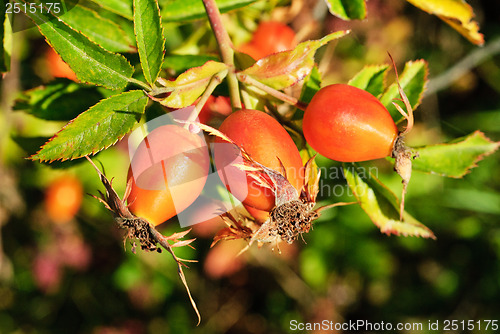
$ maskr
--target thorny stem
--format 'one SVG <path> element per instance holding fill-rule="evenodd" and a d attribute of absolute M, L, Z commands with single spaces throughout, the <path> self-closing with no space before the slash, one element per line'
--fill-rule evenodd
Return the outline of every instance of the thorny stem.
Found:
<path fill-rule="evenodd" d="M 228 83 L 230 96 L 233 109 L 240 109 L 242 108 L 238 81 L 235 73 L 234 54 L 233 46 L 229 36 L 222 22 L 221 15 L 216 3 L 215 0 L 202 0 L 211 26 L 218 44 L 222 60 L 229 68 L 228 77 Z"/>
<path fill-rule="evenodd" d="M 305 111 L 307 105 L 299 101 L 298 99 L 284 93 L 266 85 L 256 80 L 251 77 L 244 74 L 238 73 L 240 74 L 236 74 L 237 78 L 242 82 L 247 84 L 252 85 L 259 89 L 276 98 Z"/>
<path fill-rule="evenodd" d="M 134 78 L 129 78 L 128 80 L 129 82 L 137 85 L 141 87 L 148 92 L 154 91 L 153 90 L 150 86 L 143 82 Z"/>

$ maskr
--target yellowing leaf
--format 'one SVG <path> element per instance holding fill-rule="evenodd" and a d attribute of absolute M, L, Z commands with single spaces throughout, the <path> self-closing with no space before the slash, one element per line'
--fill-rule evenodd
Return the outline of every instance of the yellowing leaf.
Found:
<path fill-rule="evenodd" d="M 474 14 L 472 7 L 462 0 L 406 0 L 415 6 L 427 12 L 427 13 L 435 15 L 447 23 L 465 37 L 472 43 L 478 45 L 484 45 L 484 37 L 479 31 L 479 27 L 476 21 L 473 20 Z"/>
<path fill-rule="evenodd" d="M 171 108 L 183 108 L 192 104 L 201 96 L 214 76 L 220 73 L 225 76 L 224 70 L 227 74 L 227 67 L 224 63 L 212 61 L 208 61 L 203 65 L 199 67 L 194 67 L 179 75 L 175 81 L 168 81 L 160 78 L 158 81 L 166 88 L 172 88 L 170 95 L 163 99 L 157 99 L 161 104 Z"/>
<path fill-rule="evenodd" d="M 311 72 L 314 65 L 314 54 L 320 47 L 335 39 L 345 36 L 350 31 L 338 31 L 325 36 L 321 40 L 308 41 L 300 43 L 295 49 L 276 53 L 259 60 L 252 66 L 239 73 L 242 76 L 248 76 L 264 84 L 277 90 L 280 90 L 291 86 L 307 77 Z"/>

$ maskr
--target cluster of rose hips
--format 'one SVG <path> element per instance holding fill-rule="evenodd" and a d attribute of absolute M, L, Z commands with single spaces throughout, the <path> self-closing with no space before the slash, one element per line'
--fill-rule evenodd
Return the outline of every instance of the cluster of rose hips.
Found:
<path fill-rule="evenodd" d="M 214 139 L 220 144 L 229 142 L 245 153 L 247 165 L 246 169 L 236 165 L 228 168 L 235 159 L 234 150 L 217 148 L 230 146 L 216 146 L 215 153 L 215 163 L 221 179 L 228 189 L 259 222 L 274 221 L 300 215 L 300 220 L 291 224 L 263 225 L 270 237 L 263 235 L 263 231 L 255 231 L 252 240 L 269 241 L 279 238 L 291 242 L 300 234 L 309 230 L 311 220 L 317 217 L 314 207 L 316 193 L 310 194 L 303 160 L 292 138 L 278 121 L 263 111 L 244 109 L 232 113 L 224 119 L 218 130 L 222 134 Z M 302 125 L 303 133 L 307 142 L 316 152 L 330 159 L 342 162 L 356 162 L 376 159 L 392 156 L 396 158 L 396 166 L 406 186 L 411 172 L 411 162 L 397 127 L 388 111 L 378 99 L 366 91 L 344 84 L 334 84 L 322 88 L 314 96 L 305 110 Z M 184 125 L 166 125 L 153 130 L 140 145 L 132 162 L 135 166 L 134 174 L 129 170 L 131 189 L 128 199 L 130 211 L 158 226 L 192 204 L 203 191 L 209 170 L 210 158 L 207 151 L 203 149 L 206 145 L 199 135 L 194 134 Z M 295 41 L 293 30 L 281 24 L 267 22 L 259 26 L 252 40 L 240 47 L 240 51 L 247 53 L 257 59 L 273 53 L 293 48 Z M 172 157 L 151 166 L 140 161 L 148 161 L 152 151 L 160 156 Z M 247 177 L 241 178 L 234 175 L 245 172 Z M 406 132 L 410 128 L 410 115 Z M 150 143 L 163 143 L 163 145 L 154 145 Z"/>

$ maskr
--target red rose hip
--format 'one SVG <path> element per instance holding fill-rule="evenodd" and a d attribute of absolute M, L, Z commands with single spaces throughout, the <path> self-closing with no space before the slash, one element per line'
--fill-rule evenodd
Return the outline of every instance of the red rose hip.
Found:
<path fill-rule="evenodd" d="M 303 129 L 305 137 L 310 146 L 319 153 L 333 160 L 345 162 L 355 162 L 383 158 L 391 155 L 395 141 L 398 135 L 398 130 L 389 112 L 379 100 L 369 93 L 356 87 L 344 84 L 333 84 L 320 89 L 315 95 L 306 109 L 303 120 Z"/>
<path fill-rule="evenodd" d="M 293 185 L 299 193 L 303 185 L 303 166 L 300 154 L 288 132 L 271 116 L 261 111 L 244 109 L 231 114 L 221 125 L 219 130 L 241 147 L 257 162 L 276 171 L 281 172 L 281 164 L 285 167 L 287 179 Z M 215 152 L 215 161 L 219 175 L 232 194 L 246 205 L 260 210 L 269 211 L 275 206 L 275 198 L 271 190 L 260 186 L 250 176 L 246 177 L 238 167 L 231 166 L 239 150 L 232 145 L 217 137 Z"/>

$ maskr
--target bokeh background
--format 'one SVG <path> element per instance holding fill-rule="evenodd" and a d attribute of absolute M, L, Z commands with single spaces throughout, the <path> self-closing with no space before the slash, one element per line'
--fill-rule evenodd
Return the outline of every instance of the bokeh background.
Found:
<path fill-rule="evenodd" d="M 85 161 L 51 164 L 42 164 L 25 159 L 39 147 L 42 139 L 58 131 L 65 122 L 43 121 L 12 107 L 22 92 L 55 80 L 46 43 L 35 28 L 15 32 L 11 73 L 2 79 L 0 127 L 0 333 L 91 333 L 95 334 L 182 333 L 289 333 L 291 319 L 301 322 L 365 320 L 375 323 L 420 322 L 452 320 L 500 320 L 500 156 L 498 152 L 488 157 L 462 179 L 447 179 L 415 172 L 408 188 L 407 210 L 435 232 L 437 241 L 382 235 L 358 205 L 327 210 L 309 233 L 291 247 L 283 247 L 281 255 L 267 247 L 253 249 L 236 258 L 244 244 L 229 241 L 210 249 L 211 239 L 219 222 L 210 222 L 194 227 L 195 249 L 185 247 L 177 250 L 180 257 L 199 260 L 184 271 L 202 316 L 199 326 L 171 257 L 166 254 L 131 252 L 111 216 L 97 200 L 88 195 L 103 190 L 94 169 Z M 314 38 L 339 29 L 352 28 L 351 35 L 320 51 L 318 61 L 325 83 L 346 82 L 365 65 L 386 63 L 388 50 L 401 68 L 405 61 L 423 58 L 429 62 L 430 80 L 424 100 L 416 112 L 417 124 L 408 142 L 414 146 L 444 142 L 481 129 L 491 140 L 500 141 L 500 4 L 495 1 L 470 0 L 486 42 L 484 47 L 474 46 L 443 22 L 400 0 L 368 0 L 368 18 L 360 22 L 345 22 L 332 16 L 314 0 L 303 0 L 300 12 L 290 11 L 286 1 L 279 1 L 280 7 L 270 12 L 276 1 L 263 2 L 227 15 L 228 30 L 236 42 L 244 40 L 259 19 L 276 19 L 289 23 L 302 39 Z M 209 53 L 217 50 L 206 22 L 200 21 L 179 26 L 166 25 L 167 50 L 179 53 Z M 67 218 L 50 215 L 47 201 L 48 189 L 61 180 L 75 180 L 82 187 L 65 193 L 68 200 L 74 190 L 82 197 L 76 216 Z M 96 157 L 120 194 L 124 191 L 128 162 L 126 143 L 119 143 Z M 321 181 L 320 204 L 349 199 L 345 180 L 325 174 Z M 377 168 L 379 178 L 399 194 L 400 180 L 386 160 L 365 164 Z M 110 92 L 89 87 L 86 98 L 90 106 Z M 166 235 L 181 230 L 174 219 L 160 227 Z M 318 165 L 331 170 L 339 167 L 333 162 L 319 157 Z M 327 191 L 337 185 L 344 192 L 334 197 Z M 495 332 L 475 327 L 474 333 Z"/>

